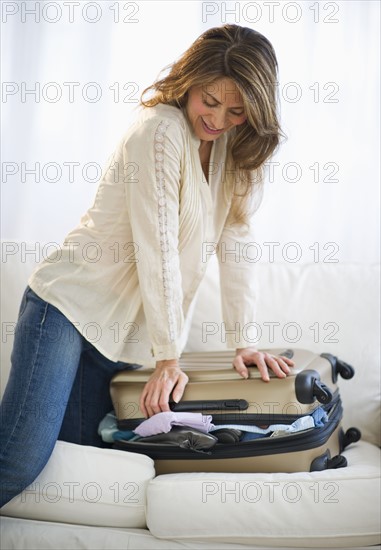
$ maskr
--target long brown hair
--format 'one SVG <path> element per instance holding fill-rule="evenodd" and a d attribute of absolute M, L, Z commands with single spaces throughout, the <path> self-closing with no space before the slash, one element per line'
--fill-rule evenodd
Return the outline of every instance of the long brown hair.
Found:
<path fill-rule="evenodd" d="M 277 111 L 277 77 L 278 65 L 274 50 L 268 39 L 253 29 L 232 24 L 228 24 L 209 29 L 199 36 L 185 53 L 175 62 L 163 70 L 169 72 L 143 91 L 140 103 L 148 108 L 162 103 L 185 108 L 187 101 L 187 93 L 191 86 L 208 86 L 218 79 L 225 77 L 232 79 L 241 93 L 247 118 L 246 122 L 236 127 L 229 137 L 224 181 L 226 197 L 233 197 L 229 219 L 231 223 L 246 224 L 254 206 L 252 199 L 256 190 L 261 191 L 263 180 L 263 164 L 275 151 L 283 135 L 280 128 Z M 152 95 L 149 99 L 143 99 L 146 94 Z"/>

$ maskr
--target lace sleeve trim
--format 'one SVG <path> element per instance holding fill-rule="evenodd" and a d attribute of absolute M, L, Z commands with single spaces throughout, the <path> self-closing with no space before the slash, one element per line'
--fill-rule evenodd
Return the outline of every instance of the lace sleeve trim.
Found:
<path fill-rule="evenodd" d="M 165 135 L 170 122 L 162 121 L 157 127 L 154 138 L 156 186 L 158 197 L 158 214 L 160 237 L 160 243 L 162 263 L 162 274 L 166 307 L 168 318 L 170 341 L 174 342 L 176 338 L 175 327 L 175 314 L 173 310 L 173 293 L 171 271 L 168 252 L 169 252 L 169 243 L 167 227 L 167 203 L 165 191 L 164 156 L 164 145 Z"/>

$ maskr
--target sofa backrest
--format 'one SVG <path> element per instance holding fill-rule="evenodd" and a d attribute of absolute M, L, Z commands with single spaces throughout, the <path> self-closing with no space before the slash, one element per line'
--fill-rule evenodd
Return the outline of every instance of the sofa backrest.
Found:
<path fill-rule="evenodd" d="M 275 263 L 253 263 L 253 275 L 257 282 L 256 306 L 249 343 L 261 349 L 274 348 L 305 348 L 319 353 L 326 352 L 334 354 L 355 367 L 356 373 L 352 380 L 338 379 L 344 405 L 344 428 L 356 426 L 363 432 L 363 439 L 380 445 L 380 380 L 379 265 L 313 263 L 309 264 Z M 1 361 L 1 384 L 2 394 L 9 372 L 14 328 L 22 295 L 31 272 L 42 258 L 43 244 L 38 249 L 30 243 L 14 242 L 10 243 L 2 242 L 1 287 L 2 299 L 1 308 L 2 330 Z M 185 351 L 201 351 L 226 349 L 221 310 L 218 268 L 215 258 L 211 258 L 196 299 L 190 333 Z"/>

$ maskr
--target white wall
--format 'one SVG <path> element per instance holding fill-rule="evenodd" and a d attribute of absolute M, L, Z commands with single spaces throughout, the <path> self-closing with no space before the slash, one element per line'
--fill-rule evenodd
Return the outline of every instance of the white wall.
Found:
<path fill-rule="evenodd" d="M 71 23 L 69 8 L 62 2 L 2 2 L 3 52 L 2 238 L 9 241 L 60 242 L 92 202 L 97 185 L 97 173 L 93 168 L 83 177 L 82 168 L 89 163 L 103 165 L 134 116 L 135 100 L 163 67 L 175 59 L 206 28 L 226 22 L 234 22 L 257 29 L 271 40 L 276 50 L 280 67 L 279 85 L 283 128 L 289 138 L 273 159 L 273 177 L 269 170 L 264 202 L 256 216 L 258 249 L 262 254 L 261 261 L 271 261 L 270 247 L 274 246 L 274 260 L 289 263 L 296 257 L 298 262 L 329 261 L 373 263 L 378 261 L 379 239 L 379 2 L 346 0 L 333 2 L 173 2 L 89 2 L 87 12 L 77 6 Z M 102 93 L 101 100 L 92 103 L 83 99 L 82 92 L 88 82 L 95 82 Z M 28 89 L 40 84 L 39 102 L 31 95 L 21 96 L 23 81 Z M 23 166 L 30 168 L 39 161 L 40 182 L 35 182 L 35 175 L 23 175 Z M 54 168 L 46 172 L 47 163 L 56 163 L 63 174 L 56 183 L 48 180 L 54 176 Z M 72 104 L 64 82 L 78 82 Z M 78 162 L 72 183 L 66 162 Z M 56 90 L 62 91 L 62 98 L 54 103 L 46 100 L 46 94 L 52 98 Z M 116 101 L 110 88 L 116 82 L 122 95 Z M 36 15 L 25 14 L 35 4 L 41 20 L 36 22 Z M 116 4 L 119 8 L 119 23 L 114 22 Z M 45 87 L 50 82 L 56 83 L 55 87 Z M 96 90 L 88 88 L 89 97 Z M 14 176 L 5 172 L 15 169 Z"/>

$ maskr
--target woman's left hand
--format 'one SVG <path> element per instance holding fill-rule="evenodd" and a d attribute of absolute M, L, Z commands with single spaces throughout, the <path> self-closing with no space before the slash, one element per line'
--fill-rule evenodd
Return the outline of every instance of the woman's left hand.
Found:
<path fill-rule="evenodd" d="M 261 378 L 266 382 L 270 381 L 268 370 L 269 367 L 279 378 L 285 378 L 290 372 L 290 367 L 294 366 L 294 362 L 288 358 L 283 356 L 276 356 L 266 352 L 261 352 L 252 347 L 237 349 L 236 351 L 236 355 L 233 361 L 233 366 L 243 378 L 249 378 L 249 373 L 246 365 L 255 365 L 258 369 L 261 375 Z"/>

